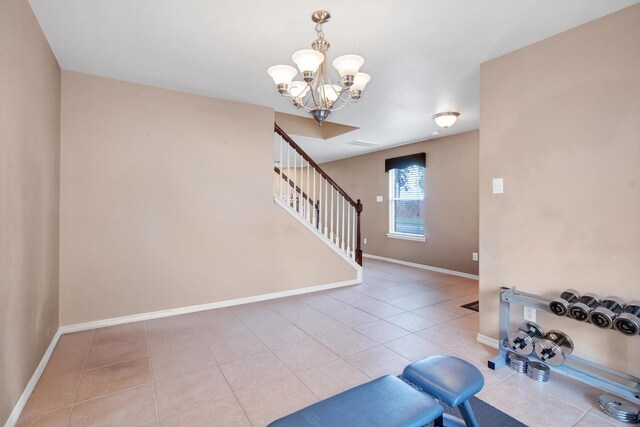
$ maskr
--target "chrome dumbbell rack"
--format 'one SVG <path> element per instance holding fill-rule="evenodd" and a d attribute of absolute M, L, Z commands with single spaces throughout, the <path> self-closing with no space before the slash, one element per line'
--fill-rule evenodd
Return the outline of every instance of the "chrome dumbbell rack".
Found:
<path fill-rule="evenodd" d="M 552 371 L 565 375 L 638 404 L 640 404 L 640 378 L 624 373 L 578 357 L 572 354 L 567 356 L 564 364 L 550 367 Z M 549 303 L 553 298 L 522 292 L 512 288 L 502 287 L 499 314 L 499 354 L 488 361 L 488 368 L 495 370 L 501 368 L 506 365 L 506 355 L 510 350 L 507 340 L 510 330 L 510 305 L 514 304 L 529 307 L 542 311 L 550 312 Z M 540 361 L 535 355 L 526 356 L 535 361 Z"/>

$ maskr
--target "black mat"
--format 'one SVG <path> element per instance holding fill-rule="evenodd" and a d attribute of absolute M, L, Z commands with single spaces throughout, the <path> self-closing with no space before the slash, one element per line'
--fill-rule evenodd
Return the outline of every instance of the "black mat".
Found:
<path fill-rule="evenodd" d="M 527 426 L 501 411 L 485 402 L 473 396 L 469 401 L 480 427 L 527 427 Z M 457 408 L 452 408 L 444 403 L 439 401 L 445 410 L 445 412 L 455 416 L 461 418 L 461 414 Z M 433 423 L 432 423 L 427 426 L 433 426 Z"/>
<path fill-rule="evenodd" d="M 479 311 L 479 301 L 475 301 L 461 306 L 463 308 L 464 308 L 477 312 Z"/>

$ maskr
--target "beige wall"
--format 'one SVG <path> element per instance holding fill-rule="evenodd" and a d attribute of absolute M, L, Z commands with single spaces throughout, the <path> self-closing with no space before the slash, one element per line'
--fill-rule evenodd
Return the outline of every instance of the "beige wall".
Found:
<path fill-rule="evenodd" d="M 58 273 L 59 203 L 60 70 L 27 1 L 1 0 L 0 5 L 0 426 L 4 424 L 43 355 L 58 327 Z"/>
<path fill-rule="evenodd" d="M 477 275 L 479 263 L 472 261 L 472 252 L 478 251 L 478 131 L 473 131 L 412 144 L 328 163 L 321 165 L 353 198 L 360 198 L 364 206 L 362 217 L 362 236 L 367 238 L 368 242 L 362 249 L 365 253 L 453 270 Z M 384 170 L 384 159 L 426 151 L 425 188 L 425 227 L 426 243 L 388 238 L 386 234 L 389 230 L 388 175 Z M 384 203 L 376 202 L 376 195 L 384 196 Z"/>
<path fill-rule="evenodd" d="M 640 5 L 636 5 L 483 64 L 481 68 L 480 219 L 481 334 L 497 337 L 498 287 L 517 285 L 521 290 L 553 296 L 570 287 L 604 296 L 614 294 L 628 300 L 640 298 Z M 574 338 L 577 355 L 640 375 L 640 337 L 632 338 L 567 319 L 539 314 L 538 319 L 543 327 L 565 330 Z M 505 194 L 491 195 L 492 177 L 504 177 Z"/>
<path fill-rule="evenodd" d="M 206 303 L 355 279 L 356 271 L 273 201 L 273 110 L 65 71 L 62 77 L 60 306 L 62 325 Z"/>

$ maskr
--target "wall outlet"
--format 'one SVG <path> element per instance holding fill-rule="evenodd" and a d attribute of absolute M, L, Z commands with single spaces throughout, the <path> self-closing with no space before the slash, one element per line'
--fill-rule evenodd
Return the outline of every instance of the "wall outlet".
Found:
<path fill-rule="evenodd" d="M 527 321 L 536 322 L 536 309 L 529 307 L 524 306 L 524 320 Z"/>
<path fill-rule="evenodd" d="M 494 178 L 493 181 L 493 194 L 502 194 L 504 191 L 504 187 L 503 178 Z"/>
<path fill-rule="evenodd" d="M 472 259 L 473 261 L 477 261 L 479 260 L 479 256 L 477 252 L 473 252 L 472 255 Z"/>
<path fill-rule="evenodd" d="M 363 244 L 367 244 L 367 238 L 364 238 L 363 240 Z"/>

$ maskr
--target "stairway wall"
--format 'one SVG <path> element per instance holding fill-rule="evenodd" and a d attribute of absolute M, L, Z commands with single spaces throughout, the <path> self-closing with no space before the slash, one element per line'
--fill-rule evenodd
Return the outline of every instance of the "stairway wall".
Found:
<path fill-rule="evenodd" d="M 62 71 L 60 306 L 60 320 L 63 325 L 258 295 L 356 279 L 357 271 L 273 201 L 273 110 L 264 108 L 71 72 Z"/>
<path fill-rule="evenodd" d="M 4 425 L 39 363 L 58 327 L 59 170 L 60 140 L 60 68 L 27 1 L 2 1 L 0 3 L 0 425 Z"/>

